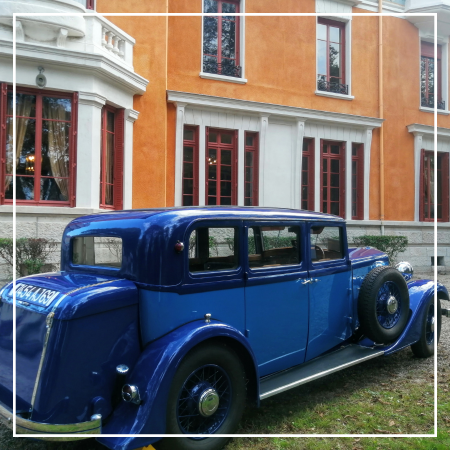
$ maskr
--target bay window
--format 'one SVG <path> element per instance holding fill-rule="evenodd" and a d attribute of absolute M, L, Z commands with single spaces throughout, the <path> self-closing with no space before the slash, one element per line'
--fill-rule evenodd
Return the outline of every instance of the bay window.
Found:
<path fill-rule="evenodd" d="M 242 76 L 240 63 L 239 46 L 239 24 L 240 18 L 234 14 L 239 13 L 239 1 L 233 0 L 204 0 L 204 13 L 222 13 L 227 15 L 221 16 L 203 16 L 203 72 L 214 74 L 240 78 Z"/>
<path fill-rule="evenodd" d="M 421 221 L 434 221 L 435 217 L 434 212 L 435 205 L 437 202 L 437 213 L 436 220 L 442 222 L 449 222 L 449 153 L 435 152 L 431 151 L 421 150 L 421 157 L 420 192 L 420 201 L 419 216 Z M 434 168 L 435 157 L 437 157 L 437 173 L 435 173 Z M 435 184 L 437 184 L 437 199 L 434 194 Z"/>
<path fill-rule="evenodd" d="M 1 89 L 0 115 L 1 125 L 0 139 L 1 151 L 0 192 L 0 204 L 13 203 L 13 177 L 16 177 L 16 199 L 18 204 L 58 206 L 75 206 L 75 157 L 77 114 L 77 94 L 66 94 L 57 92 L 19 88 L 16 91 L 16 147 L 13 149 L 13 97 L 12 88 L 2 84 Z M 12 172 L 14 159 L 16 163 L 15 173 Z"/>
<path fill-rule="evenodd" d="M 123 209 L 123 156 L 124 134 L 124 109 L 115 109 L 107 105 L 102 108 L 101 135 L 101 149 L 100 156 L 101 160 L 100 185 L 100 198 L 99 200 L 100 208 L 111 209 Z"/>

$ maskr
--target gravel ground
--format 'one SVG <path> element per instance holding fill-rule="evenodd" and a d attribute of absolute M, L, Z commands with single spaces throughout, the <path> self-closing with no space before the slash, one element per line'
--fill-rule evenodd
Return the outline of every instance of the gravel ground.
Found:
<path fill-rule="evenodd" d="M 77 442 L 36 442 L 29 439 L 17 438 L 12 438 L 12 432 L 0 424 L 0 450 L 104 450 L 105 448 L 94 440 L 85 440 Z M 418 381 L 429 377 L 433 372 L 433 359 L 414 359 L 413 366 L 410 361 L 411 357 L 409 348 L 397 353 L 397 357 L 389 357 L 390 363 L 389 372 L 395 374 L 395 377 Z M 450 319 L 443 318 L 442 325 L 441 337 L 438 349 L 438 379 L 440 374 L 447 380 L 450 366 Z M 450 270 L 446 273 L 439 273 L 438 280 L 450 289 Z M 433 274 L 429 273 L 416 273 L 414 277 L 416 279 L 431 278 Z M 235 439 L 232 445 L 233 449 L 242 448 L 239 441 Z M 443 302 L 441 306 L 449 308 L 450 302 Z M 246 442 L 242 439 L 242 443 Z"/>

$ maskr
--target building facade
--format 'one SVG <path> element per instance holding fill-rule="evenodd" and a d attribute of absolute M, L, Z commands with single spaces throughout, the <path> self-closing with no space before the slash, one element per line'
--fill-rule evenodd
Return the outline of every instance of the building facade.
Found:
<path fill-rule="evenodd" d="M 48 18 L 17 21 L 17 91 L 23 100 L 17 102 L 17 164 L 18 234 L 59 238 L 63 226 L 71 217 L 101 209 L 139 208 L 179 205 L 254 205 L 310 209 L 339 215 L 347 219 L 350 236 L 362 234 L 396 234 L 408 236 L 410 247 L 402 256 L 417 267 L 432 268 L 434 204 L 438 203 L 438 266 L 450 265 L 449 181 L 450 123 L 448 104 L 448 42 L 450 22 L 444 3 L 421 0 L 382 2 L 381 9 L 385 13 L 438 12 L 438 51 L 435 60 L 433 50 L 433 21 L 431 17 L 374 17 L 380 6 L 376 0 L 314 0 L 274 2 L 267 0 L 177 0 L 144 2 L 49 0 L 20 0 L 33 11 L 96 11 L 106 16 L 75 17 L 53 22 Z M 12 146 L 8 144 L 11 97 L 12 13 L 17 2 L 1 0 L 0 36 L 3 142 L 0 218 L 3 236 L 10 231 Z M 46 121 L 77 133 L 59 133 L 59 141 L 69 142 L 64 149 L 65 164 L 50 160 L 50 142 L 56 142 L 56 134 Z M 438 149 L 434 155 L 433 112 L 435 83 L 438 91 Z M 236 13 L 318 13 L 318 16 L 240 16 Z M 26 149 L 30 142 L 24 123 L 35 122 L 35 149 Z M 106 13 L 156 13 L 162 16 L 110 16 Z M 36 77 L 42 74 L 48 79 L 45 88 L 36 87 Z M 30 95 L 42 111 L 34 117 Z M 334 14 L 359 12 L 360 16 L 338 16 Z M 167 13 L 183 13 L 187 16 L 163 16 Z M 434 174 L 434 157 L 438 160 L 438 172 Z M 433 196 L 435 182 L 438 186 L 438 198 Z M 51 110 L 48 99 L 58 106 Z M 205 17 L 188 14 L 206 13 Z M 30 156 L 38 161 L 32 166 Z"/>

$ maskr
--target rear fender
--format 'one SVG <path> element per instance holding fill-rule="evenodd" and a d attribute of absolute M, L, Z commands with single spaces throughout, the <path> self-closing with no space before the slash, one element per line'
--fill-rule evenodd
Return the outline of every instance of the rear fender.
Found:
<path fill-rule="evenodd" d="M 259 380 L 257 364 L 252 350 L 243 334 L 231 326 L 215 321 L 207 324 L 204 320 L 191 322 L 152 342 L 145 349 L 126 382 L 138 386 L 142 401 L 139 406 L 129 403 L 121 402 L 114 412 L 111 418 L 103 428 L 103 434 L 165 434 L 167 400 L 173 377 L 180 363 L 189 351 L 197 345 L 210 339 L 228 340 L 229 344 L 240 353 L 244 352 L 247 360 L 253 365 L 256 389 L 259 389 Z M 106 438 L 97 438 L 101 443 L 112 449 L 121 450 L 131 449 L 154 442 L 157 438 Z M 255 391 L 254 395 L 259 399 L 259 392 Z"/>
<path fill-rule="evenodd" d="M 434 282 L 431 280 L 418 280 L 407 283 L 410 297 L 410 316 L 406 327 L 396 342 L 379 348 L 384 351 L 386 355 L 393 353 L 413 344 L 419 340 L 422 330 L 423 319 L 429 299 L 434 296 Z M 449 299 L 449 294 L 445 286 L 437 282 L 437 290 L 439 298 Z M 358 344 L 365 346 L 371 346 L 375 343 L 368 339 L 365 339 Z"/>

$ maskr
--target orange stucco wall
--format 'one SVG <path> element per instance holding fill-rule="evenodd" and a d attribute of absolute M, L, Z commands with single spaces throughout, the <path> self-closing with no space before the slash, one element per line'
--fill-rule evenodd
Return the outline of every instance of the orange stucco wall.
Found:
<path fill-rule="evenodd" d="M 352 24 L 352 101 L 339 100 L 315 95 L 316 83 L 316 17 L 247 17 L 245 24 L 245 76 L 248 81 L 245 85 L 200 78 L 202 17 L 113 17 L 109 19 L 137 39 L 134 51 L 134 65 L 136 72 L 150 80 L 146 94 L 135 99 L 135 109 L 141 113 L 134 126 L 133 207 L 173 205 L 174 192 L 175 136 L 175 108 L 166 102 L 166 90 L 188 92 L 374 117 L 379 117 L 378 36 L 379 20 L 367 11 L 354 8 L 354 12 L 367 13 L 367 17 L 353 17 Z M 406 20 L 386 16 L 383 20 L 384 109 L 385 201 L 385 220 L 414 220 L 414 139 L 405 126 L 412 123 L 433 124 L 433 114 L 419 111 L 420 97 L 419 75 L 420 63 L 420 42 L 417 28 Z M 97 0 L 97 11 L 197 13 L 202 11 L 202 0 L 130 1 L 125 3 L 118 0 Z M 270 0 L 246 0 L 246 13 L 266 12 L 279 13 L 289 12 L 306 13 L 315 11 L 315 0 L 285 0 L 277 2 Z M 370 219 L 380 219 L 380 131 L 374 129 L 371 151 L 370 200 Z M 438 116 L 438 126 L 450 128 L 450 117 Z"/>

